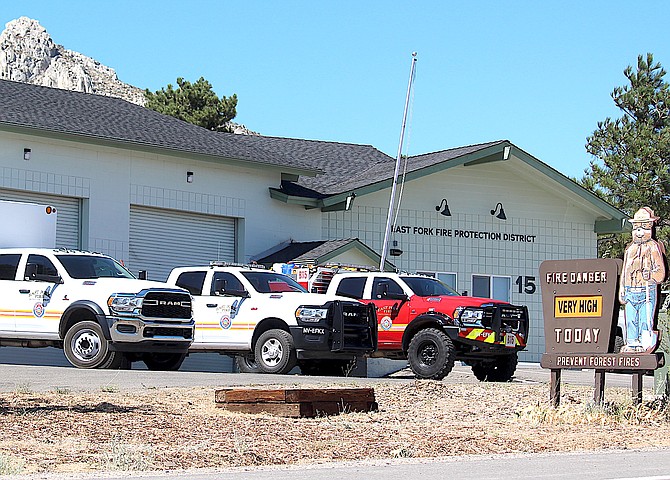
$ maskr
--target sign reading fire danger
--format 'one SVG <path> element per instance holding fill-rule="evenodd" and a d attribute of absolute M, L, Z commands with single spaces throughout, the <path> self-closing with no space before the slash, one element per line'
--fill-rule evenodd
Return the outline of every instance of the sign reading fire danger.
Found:
<path fill-rule="evenodd" d="M 559 318 L 573 318 L 596 317 L 601 317 L 603 312 L 603 296 L 565 296 L 567 297 L 558 296 L 554 298 L 554 317 Z"/>

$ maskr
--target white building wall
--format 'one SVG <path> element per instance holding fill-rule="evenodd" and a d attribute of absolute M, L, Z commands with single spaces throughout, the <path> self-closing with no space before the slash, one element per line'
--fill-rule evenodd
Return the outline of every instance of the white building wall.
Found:
<path fill-rule="evenodd" d="M 519 357 L 526 361 L 538 361 L 544 350 L 544 336 L 539 273 L 539 264 L 546 259 L 597 258 L 597 245 L 594 230 L 595 217 L 574 199 L 558 195 L 544 184 L 544 176 L 528 174 L 530 167 L 524 167 L 517 159 L 515 163 L 496 163 L 467 167 L 457 167 L 408 182 L 404 185 L 399 213 L 394 225 L 405 229 L 390 236 L 404 252 L 401 256 L 387 258 L 403 271 L 439 271 L 457 274 L 457 290 L 472 293 L 472 274 L 480 274 L 510 277 L 511 283 L 511 303 L 528 305 L 531 318 L 530 340 L 526 351 Z M 390 188 L 368 195 L 358 196 L 351 211 L 323 214 L 323 234 L 326 239 L 356 237 L 376 251 L 381 252 L 387 216 Z M 498 202 L 502 202 L 508 220 L 501 220 L 490 214 Z M 435 209 L 444 197 L 448 200 L 451 216 L 443 216 Z M 521 241 L 510 235 L 523 235 Z M 534 290 L 525 282 L 532 282 L 535 286 Z"/>
<path fill-rule="evenodd" d="M 129 204 L 134 204 L 233 217 L 239 220 L 237 235 L 243 240 L 238 257 L 238 261 L 248 261 L 250 256 L 290 239 L 301 241 L 313 240 L 321 237 L 321 213 L 318 209 L 306 210 L 301 206 L 287 205 L 270 199 L 268 187 L 280 185 L 280 170 L 272 167 L 251 168 L 85 144 L 10 133 L 0 132 L 0 187 L 26 191 L 47 193 L 81 198 L 83 202 L 83 230 L 82 247 L 106 253 L 123 260 L 128 258 L 129 240 Z M 32 149 L 30 161 L 23 160 L 23 148 Z M 186 183 L 186 171 L 194 172 L 194 183 Z"/>

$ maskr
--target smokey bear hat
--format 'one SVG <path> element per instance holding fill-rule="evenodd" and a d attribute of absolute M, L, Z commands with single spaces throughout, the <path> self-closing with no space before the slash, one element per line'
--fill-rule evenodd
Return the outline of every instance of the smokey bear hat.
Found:
<path fill-rule="evenodd" d="M 644 223 L 652 223 L 658 221 L 659 217 L 655 216 L 654 211 L 649 207 L 642 207 L 634 214 L 633 218 L 628 220 L 630 222 L 633 224 Z"/>

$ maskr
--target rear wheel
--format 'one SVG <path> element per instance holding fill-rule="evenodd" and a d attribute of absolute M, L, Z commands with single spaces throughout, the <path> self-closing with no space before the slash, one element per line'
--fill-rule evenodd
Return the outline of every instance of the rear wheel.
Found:
<path fill-rule="evenodd" d="M 508 382 L 513 378 L 518 362 L 518 358 L 516 352 L 513 354 L 497 357 L 494 362 L 486 363 L 483 362 L 472 364 L 472 371 L 476 378 L 481 381 L 496 382 Z"/>
<path fill-rule="evenodd" d="M 285 374 L 294 368 L 297 362 L 297 357 L 292 336 L 286 331 L 279 329 L 273 329 L 267 331 L 260 335 L 255 347 L 255 355 L 256 361 L 260 370 L 265 373 L 276 374 Z"/>
<path fill-rule="evenodd" d="M 145 353 L 142 358 L 142 360 L 150 371 L 175 371 L 180 368 L 186 356 L 186 353 Z"/>
<path fill-rule="evenodd" d="M 410 342 L 408 350 L 408 359 L 411 369 L 418 378 L 440 380 L 447 376 L 454 366 L 455 352 L 453 344 L 450 338 L 441 330 L 434 328 L 426 328 L 416 333 Z"/>
<path fill-rule="evenodd" d="M 239 355 L 235 356 L 235 362 L 238 368 L 239 372 L 244 373 L 263 373 L 260 369 L 255 359 L 254 353 L 251 352 L 245 355 Z"/>

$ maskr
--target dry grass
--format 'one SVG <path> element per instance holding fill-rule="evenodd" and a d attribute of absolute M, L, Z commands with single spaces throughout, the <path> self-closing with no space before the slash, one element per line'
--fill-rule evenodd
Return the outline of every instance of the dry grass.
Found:
<path fill-rule="evenodd" d="M 466 385 L 427 381 L 417 381 L 409 384 L 384 383 L 374 386 L 380 411 L 372 413 L 352 413 L 313 419 L 292 419 L 269 416 L 231 413 L 215 406 L 213 389 L 150 389 L 140 392 L 105 391 L 96 393 L 74 394 L 66 390 L 43 393 L 20 391 L 0 395 L 0 473 L 79 472 L 119 470 L 136 471 L 294 464 L 347 460 L 411 457 L 437 457 L 454 455 L 634 448 L 670 446 L 670 415 L 666 404 L 656 401 L 637 407 L 630 404 L 630 390 L 607 389 L 609 403 L 601 408 L 591 405 L 592 388 L 563 386 L 562 407 L 553 410 L 548 403 L 548 386 L 515 383 Z"/>

